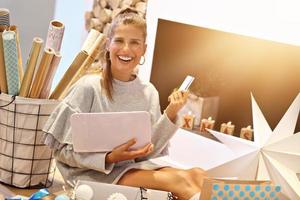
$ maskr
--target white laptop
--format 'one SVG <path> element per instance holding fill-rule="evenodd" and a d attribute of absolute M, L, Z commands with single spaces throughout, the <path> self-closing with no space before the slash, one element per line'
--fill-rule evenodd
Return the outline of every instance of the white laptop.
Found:
<path fill-rule="evenodd" d="M 72 136 L 74 151 L 77 152 L 105 152 L 110 151 L 114 148 L 128 141 L 133 138 L 135 138 L 137 142 L 132 147 L 132 149 L 137 149 L 142 147 L 151 142 L 151 123 L 150 114 L 145 111 L 136 111 L 132 112 L 114 112 L 92 113 L 77 113 L 72 115 L 70 119 Z"/>

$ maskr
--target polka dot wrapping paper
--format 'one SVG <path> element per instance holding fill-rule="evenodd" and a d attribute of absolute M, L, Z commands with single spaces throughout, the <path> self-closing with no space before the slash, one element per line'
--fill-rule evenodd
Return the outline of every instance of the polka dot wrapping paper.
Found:
<path fill-rule="evenodd" d="M 214 184 L 212 190 L 213 188 L 212 193 L 211 200 L 220 200 L 218 199 L 227 200 L 242 200 L 240 199 L 248 200 L 252 199 L 254 200 L 258 200 L 262 199 L 267 200 L 279 200 L 277 192 L 278 193 L 279 193 L 281 188 L 279 187 L 281 186 L 262 185 L 258 185 L 238 184 Z"/>
<path fill-rule="evenodd" d="M 281 187 L 277 185 L 273 185 L 271 182 L 265 181 L 253 181 L 231 180 L 221 180 L 211 179 L 205 181 L 203 187 L 201 194 L 201 200 L 259 200 L 280 200 Z"/>

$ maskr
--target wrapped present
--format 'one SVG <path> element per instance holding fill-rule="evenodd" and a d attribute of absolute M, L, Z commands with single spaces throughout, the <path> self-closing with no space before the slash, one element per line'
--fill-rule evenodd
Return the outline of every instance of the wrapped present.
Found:
<path fill-rule="evenodd" d="M 172 198 L 171 193 L 163 191 L 149 189 L 143 188 L 134 187 L 119 185 L 109 184 L 96 182 L 86 181 L 79 181 L 76 188 L 75 189 L 75 198 L 82 199 L 84 199 L 81 197 L 85 197 L 85 199 L 94 200 L 111 200 L 115 199 L 126 200 L 126 199 L 131 200 L 140 200 L 144 199 L 153 200 L 171 200 Z"/>
<path fill-rule="evenodd" d="M 237 180 L 213 179 L 205 179 L 204 181 L 200 200 L 221 200 L 225 199 L 229 200 L 244 199 L 252 200 L 261 199 L 276 200 L 283 199 L 281 192 L 281 186 L 272 184 L 272 182 L 268 181 L 259 181 Z"/>

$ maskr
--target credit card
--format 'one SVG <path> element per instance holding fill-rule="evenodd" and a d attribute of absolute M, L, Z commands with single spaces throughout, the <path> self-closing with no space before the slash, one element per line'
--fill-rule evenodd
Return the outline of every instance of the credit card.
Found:
<path fill-rule="evenodd" d="M 192 83 L 195 78 L 192 76 L 188 75 L 185 79 L 181 85 L 179 89 L 179 91 L 183 91 L 188 89 Z"/>

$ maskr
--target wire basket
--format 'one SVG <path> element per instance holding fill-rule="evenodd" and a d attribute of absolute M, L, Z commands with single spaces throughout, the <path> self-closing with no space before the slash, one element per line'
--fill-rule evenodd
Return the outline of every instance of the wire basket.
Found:
<path fill-rule="evenodd" d="M 56 100 L 38 99 L 34 99 L 12 96 L 5 94 L 0 94 L 0 182 L 17 187 L 26 188 L 39 188 L 51 186 L 54 178 L 55 166 L 53 155 L 49 147 L 40 142 L 42 134 L 42 129 L 50 114 L 58 103 Z"/>

